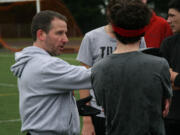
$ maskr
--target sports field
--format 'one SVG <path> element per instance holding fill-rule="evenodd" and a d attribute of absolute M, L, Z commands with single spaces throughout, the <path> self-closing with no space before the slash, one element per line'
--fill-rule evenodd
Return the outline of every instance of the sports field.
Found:
<path fill-rule="evenodd" d="M 10 67 L 14 62 L 14 53 L 8 52 L 0 52 L 0 135 L 24 135 L 26 134 L 22 134 L 20 130 L 21 124 L 19 113 L 18 100 L 19 100 L 18 97 L 17 80 L 10 71 Z M 79 61 L 78 63 L 75 59 L 77 54 L 64 54 L 59 57 L 65 60 L 74 65 L 79 65 Z M 79 94 L 77 90 L 75 93 L 76 98 L 79 98 Z"/>

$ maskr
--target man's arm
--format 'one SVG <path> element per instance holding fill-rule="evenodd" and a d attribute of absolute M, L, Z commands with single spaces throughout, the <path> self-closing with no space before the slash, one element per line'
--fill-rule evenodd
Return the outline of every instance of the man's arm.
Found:
<path fill-rule="evenodd" d="M 171 82 L 173 90 L 180 90 L 180 74 L 179 73 L 172 70 L 172 68 L 170 68 Z"/>
<path fill-rule="evenodd" d="M 90 94 L 89 90 L 79 90 L 80 96 L 80 98 L 84 98 L 89 96 Z M 81 65 L 87 67 L 85 68 L 89 68 L 91 67 L 83 63 L 81 63 Z M 88 102 L 88 104 L 89 104 L 89 103 Z"/>
<path fill-rule="evenodd" d="M 164 102 L 164 108 L 162 114 L 163 112 L 163 117 L 166 117 L 168 115 L 169 111 L 170 103 L 171 103 L 171 99 L 165 99 Z"/>
<path fill-rule="evenodd" d="M 171 79 L 170 81 L 171 75 L 169 71 L 170 68 L 168 62 L 164 59 L 162 59 L 162 63 L 164 60 L 163 68 L 162 66 L 161 73 L 161 80 L 164 91 L 163 89 L 163 94 L 162 109 L 162 116 L 165 117 L 168 115 L 169 110 L 172 96 L 173 96 L 173 93 L 171 83 Z"/>
<path fill-rule="evenodd" d="M 95 135 L 95 131 L 91 117 L 92 116 L 83 116 L 83 123 L 81 135 Z M 84 98 L 89 96 L 90 94 L 89 90 L 79 90 L 80 98 Z M 80 64 L 86 67 L 86 68 L 90 68 L 91 67 L 83 63 Z M 90 103 L 87 103 L 88 106 Z"/>

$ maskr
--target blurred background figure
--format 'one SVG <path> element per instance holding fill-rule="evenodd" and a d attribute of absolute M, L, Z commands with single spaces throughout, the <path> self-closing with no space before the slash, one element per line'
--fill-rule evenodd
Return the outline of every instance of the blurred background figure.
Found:
<path fill-rule="evenodd" d="M 167 37 L 173 34 L 171 29 L 169 25 L 166 20 L 162 17 L 156 15 L 156 14 L 152 9 L 151 13 L 152 11 L 152 16 L 146 32 L 144 38 L 145 36 L 146 46 L 148 47 L 152 47 L 159 48 L 163 40 Z M 150 1 L 146 0 L 142 0 L 143 3 L 147 4 L 147 2 L 151 1 L 149 0 Z"/>
<path fill-rule="evenodd" d="M 169 3 L 168 8 L 169 6 L 168 14 L 168 18 L 167 20 L 171 27 L 174 34 L 174 35 L 169 37 L 164 40 L 161 46 L 160 50 L 164 58 L 165 57 L 169 63 L 171 70 L 170 68 L 172 87 L 173 85 L 173 95 L 172 102 L 171 104 L 169 113 L 166 119 L 165 120 L 166 131 L 166 135 L 180 135 L 180 92 L 180 49 L 180 1 L 178 0 L 171 0 Z"/>
<path fill-rule="evenodd" d="M 104 109 L 105 116 L 106 122 L 106 135 L 165 135 L 165 130 L 163 117 L 167 115 L 169 109 L 170 101 L 172 94 L 169 69 L 168 62 L 163 58 L 155 56 L 144 54 L 139 50 L 140 40 L 146 31 L 146 27 L 149 23 L 151 15 L 151 12 L 147 6 L 141 2 L 135 0 L 130 2 L 126 0 L 119 0 L 114 2 L 110 8 L 109 13 L 110 22 L 116 38 L 117 40 L 117 49 L 110 55 L 104 58 L 93 65 L 92 70 L 92 84 L 96 99 L 98 105 L 101 105 Z M 114 1 L 112 0 L 110 3 Z"/>

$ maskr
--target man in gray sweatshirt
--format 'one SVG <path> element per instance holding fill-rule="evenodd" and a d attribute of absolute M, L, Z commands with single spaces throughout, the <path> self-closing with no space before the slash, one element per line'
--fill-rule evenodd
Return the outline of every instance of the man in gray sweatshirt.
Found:
<path fill-rule="evenodd" d="M 73 89 L 87 89 L 91 88 L 90 77 L 90 71 L 84 67 L 80 66 L 74 66 L 69 64 L 61 59 L 53 56 L 59 55 L 62 53 L 64 46 L 68 41 L 67 34 L 67 28 L 66 17 L 56 12 L 46 10 L 39 13 L 35 15 L 32 21 L 31 29 L 33 40 L 33 46 L 24 48 L 21 52 L 17 52 L 15 55 L 15 59 L 16 63 L 12 65 L 11 70 L 18 79 L 20 114 L 22 122 L 22 126 L 21 128 L 22 132 L 27 132 L 31 135 L 80 135 L 80 129 L 79 116 L 75 100 L 72 93 Z"/>

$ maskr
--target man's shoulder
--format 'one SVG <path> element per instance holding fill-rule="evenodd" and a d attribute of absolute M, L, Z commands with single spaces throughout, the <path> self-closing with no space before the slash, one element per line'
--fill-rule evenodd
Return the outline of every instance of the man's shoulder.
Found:
<path fill-rule="evenodd" d="M 93 66 L 93 67 L 97 67 L 104 68 L 105 67 L 106 69 L 106 66 L 110 66 L 110 63 L 108 62 L 111 62 L 110 57 L 111 56 L 107 56 L 102 59 L 96 62 Z"/>
<path fill-rule="evenodd" d="M 138 61 L 142 61 L 143 62 L 148 63 L 148 62 L 154 65 L 158 65 L 158 63 L 164 63 L 166 60 L 162 57 L 157 56 L 149 54 L 144 54 L 143 52 L 143 55 L 139 55 Z"/>
<path fill-rule="evenodd" d="M 165 38 L 163 42 L 177 42 L 177 40 L 179 40 L 178 42 L 180 42 L 180 37 L 180 33 L 175 33 L 177 34 L 174 34 L 170 36 L 169 36 L 166 38 Z"/>
<path fill-rule="evenodd" d="M 174 35 L 170 36 L 169 35 L 169 39 L 180 39 L 180 33 L 175 33 Z"/>
<path fill-rule="evenodd" d="M 35 57 L 34 58 L 33 62 L 34 60 L 35 64 L 36 62 L 38 66 L 44 68 L 51 67 L 59 65 L 67 64 L 67 62 L 58 57 L 49 55 L 40 55 L 42 54 L 38 55 Z"/>
<path fill-rule="evenodd" d="M 100 26 L 102 27 L 99 27 L 90 31 L 86 33 L 86 35 L 97 36 L 96 34 L 102 33 L 106 32 L 104 30 L 104 26 Z"/>

